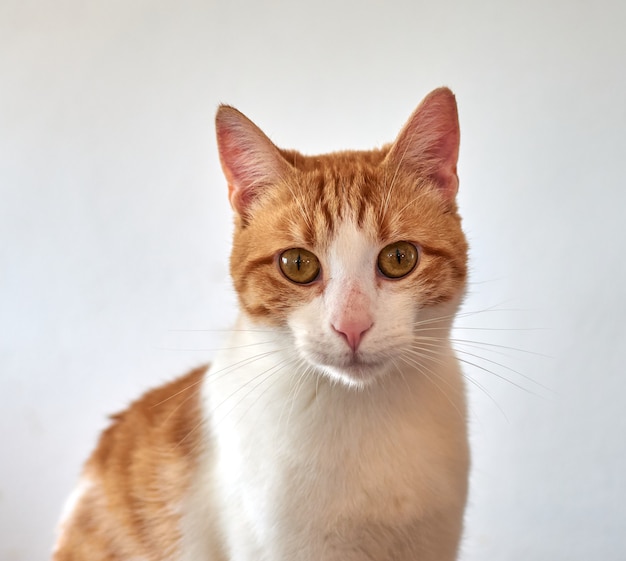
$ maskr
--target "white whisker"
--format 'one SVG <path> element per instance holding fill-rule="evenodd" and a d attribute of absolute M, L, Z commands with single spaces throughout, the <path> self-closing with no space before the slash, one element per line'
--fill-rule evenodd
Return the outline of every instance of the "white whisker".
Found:
<path fill-rule="evenodd" d="M 287 358 L 274 365 L 266 371 L 270 374 L 267 376 L 252 388 L 251 388 L 249 392 L 243 396 L 235 406 L 239 405 L 249 394 L 259 388 L 261 385 L 287 367 L 294 365 L 298 365 L 303 359 L 297 358 Z M 270 385 L 266 385 L 268 386 L 257 396 L 256 400 L 245 409 L 240 416 L 237 422 L 241 422 L 243 418 L 257 401 L 261 400 L 266 393 L 270 389 Z M 280 417 L 278 423 L 280 425 Z M 283 402 L 284 407 L 285 402 Z M 282 411 L 281 416 L 282 418 Z"/>
<path fill-rule="evenodd" d="M 295 380 L 292 385 L 293 391 L 290 391 L 289 397 L 286 401 L 281 412 L 278 423 L 281 423 L 287 400 L 290 404 L 289 410 L 287 415 L 286 426 L 288 430 L 290 420 L 296 400 L 301 389 L 312 370 L 311 366 L 305 363 L 303 359 L 299 358 L 293 360 L 300 372 L 299 376 Z"/>
<path fill-rule="evenodd" d="M 464 416 L 455 403 L 448 394 L 437 382 L 438 380 L 446 384 L 450 390 L 455 391 L 455 388 L 443 377 L 433 369 L 427 366 L 424 356 L 411 349 L 406 349 L 404 353 L 399 356 L 399 358 L 409 365 L 416 367 L 420 373 L 430 380 L 431 383 L 435 385 L 442 395 L 444 395 L 449 402 L 461 417 Z M 438 360 L 431 356 L 428 360 L 443 363 L 442 361 Z M 413 354 L 422 360 L 417 360 L 411 356 Z"/>

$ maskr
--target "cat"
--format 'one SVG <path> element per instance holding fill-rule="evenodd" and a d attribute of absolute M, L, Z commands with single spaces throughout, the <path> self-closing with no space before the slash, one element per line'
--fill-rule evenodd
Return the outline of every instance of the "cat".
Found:
<path fill-rule="evenodd" d="M 241 310 L 229 341 L 211 364 L 147 393 L 118 416 L 102 435 L 67 506 L 53 556 L 54 561 L 146 560 L 195 561 L 450 561 L 457 558 L 467 491 L 469 460 L 463 378 L 448 336 L 466 287 L 467 245 L 457 208 L 459 132 L 456 99 L 448 88 L 439 88 L 426 96 L 391 145 L 369 151 L 347 151 L 311 157 L 276 147 L 259 128 L 233 107 L 220 106 L 216 118 L 218 148 L 235 222 L 230 268 Z"/>

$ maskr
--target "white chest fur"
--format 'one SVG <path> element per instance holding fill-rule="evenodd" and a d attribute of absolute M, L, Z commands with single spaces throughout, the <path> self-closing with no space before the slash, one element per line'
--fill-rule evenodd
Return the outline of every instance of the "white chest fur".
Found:
<path fill-rule="evenodd" d="M 208 426 L 214 440 L 214 450 L 203 469 L 211 474 L 210 483 L 217 495 L 218 525 L 232 560 L 295 560 L 418 559 L 440 561 L 455 558 L 465 500 L 468 458 L 463 390 L 457 363 L 450 349 L 443 348 L 436 361 L 391 373 L 361 391 L 322 378 L 297 357 L 290 335 L 275 331 L 258 331 L 242 322 L 231 341 L 230 350 L 222 352 L 206 377 L 204 396 Z"/>

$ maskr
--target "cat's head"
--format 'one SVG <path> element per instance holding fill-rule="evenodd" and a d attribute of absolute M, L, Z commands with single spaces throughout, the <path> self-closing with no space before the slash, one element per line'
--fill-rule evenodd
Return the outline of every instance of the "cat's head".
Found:
<path fill-rule="evenodd" d="M 231 262 L 231 272 L 243 311 L 255 324 L 285 327 L 291 332 L 298 352 L 305 361 L 338 381 L 361 387 L 406 361 L 416 360 L 411 352 L 416 334 L 427 331 L 444 340 L 464 291 L 467 271 L 467 247 L 456 205 L 459 130 L 456 103 L 451 91 L 443 87 L 430 93 L 420 104 L 392 144 L 381 149 L 306 156 L 277 148 L 256 125 L 232 107 L 220 106 L 216 120 L 220 158 L 229 188 L 229 198 L 235 213 L 235 228 Z"/>

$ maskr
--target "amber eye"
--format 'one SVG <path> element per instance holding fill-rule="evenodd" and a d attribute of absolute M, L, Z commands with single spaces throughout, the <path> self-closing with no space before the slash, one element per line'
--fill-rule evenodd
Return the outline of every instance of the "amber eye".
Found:
<path fill-rule="evenodd" d="M 279 258 L 279 265 L 282 272 L 286 278 L 293 282 L 300 284 L 306 284 L 312 282 L 318 277 L 321 267 L 318 259 L 314 254 L 304 249 L 298 248 L 292 248 L 284 251 Z"/>
<path fill-rule="evenodd" d="M 378 254 L 378 268 L 383 275 L 389 278 L 395 279 L 403 277 L 409 274 L 416 266 L 418 259 L 418 250 L 414 245 L 408 242 L 400 241 L 388 245 Z"/>

